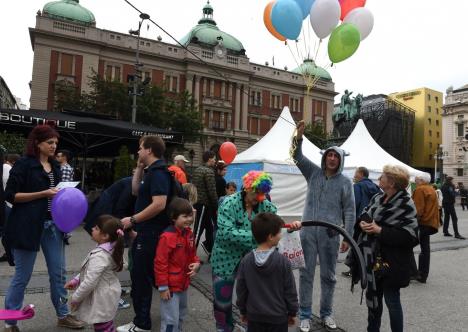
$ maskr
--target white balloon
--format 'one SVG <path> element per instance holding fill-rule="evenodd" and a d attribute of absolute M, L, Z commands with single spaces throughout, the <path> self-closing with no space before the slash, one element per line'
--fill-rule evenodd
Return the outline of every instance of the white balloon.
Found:
<path fill-rule="evenodd" d="M 372 12 L 368 9 L 364 7 L 360 7 L 354 9 L 348 13 L 346 17 L 344 18 L 343 22 L 352 24 L 356 26 L 360 33 L 361 37 L 361 41 L 365 39 L 371 32 L 373 28 L 374 22 L 374 18 Z"/>
<path fill-rule="evenodd" d="M 313 5 L 310 12 L 310 21 L 313 29 L 316 35 L 321 39 L 326 37 L 331 34 L 331 33 L 338 24 L 340 19 L 341 13 L 341 8 L 338 0 L 316 0 Z"/>

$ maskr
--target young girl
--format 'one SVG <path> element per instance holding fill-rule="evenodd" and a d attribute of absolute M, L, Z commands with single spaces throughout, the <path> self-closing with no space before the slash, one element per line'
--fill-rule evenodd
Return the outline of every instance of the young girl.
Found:
<path fill-rule="evenodd" d="M 174 198 L 169 206 L 169 215 L 174 224 L 167 228 L 160 237 L 155 257 L 154 269 L 156 284 L 160 293 L 161 303 L 160 307 L 161 319 L 161 332 L 167 332 L 172 331 L 177 332 L 182 331 L 182 325 L 187 309 L 187 292 L 190 282 L 190 278 L 196 274 L 200 265 L 199 260 L 195 253 L 194 238 L 190 226 L 193 221 L 193 208 L 189 201 L 179 198 Z"/>
<path fill-rule="evenodd" d="M 102 215 L 97 220 L 96 225 L 92 230 L 92 239 L 98 244 L 96 248 L 92 250 L 84 261 L 82 265 L 80 274 L 66 284 L 64 288 L 71 289 L 76 289 L 71 298 L 71 308 L 78 317 L 89 324 L 94 324 L 94 330 L 102 332 L 115 332 L 115 328 L 113 322 L 117 309 L 121 293 L 121 288 L 117 273 L 123 269 L 124 234 L 119 220 L 109 215 Z"/>

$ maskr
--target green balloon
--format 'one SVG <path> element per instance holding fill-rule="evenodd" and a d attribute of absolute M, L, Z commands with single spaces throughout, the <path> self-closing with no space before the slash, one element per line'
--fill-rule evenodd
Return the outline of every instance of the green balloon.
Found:
<path fill-rule="evenodd" d="M 349 23 L 344 23 L 334 29 L 329 39 L 328 46 L 328 54 L 330 59 L 333 63 L 337 63 L 342 61 L 348 58 L 353 55 L 358 48 L 360 44 L 360 33 L 358 29 L 353 24 Z"/>

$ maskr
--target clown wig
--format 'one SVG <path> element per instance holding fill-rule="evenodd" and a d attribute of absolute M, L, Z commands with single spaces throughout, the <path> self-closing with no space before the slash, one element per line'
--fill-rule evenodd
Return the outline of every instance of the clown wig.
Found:
<path fill-rule="evenodd" d="M 260 192 L 265 194 L 269 193 L 272 187 L 272 180 L 271 176 L 267 173 L 262 171 L 250 171 L 245 175 L 243 177 L 243 188 L 246 190 L 250 190 L 256 192 Z"/>

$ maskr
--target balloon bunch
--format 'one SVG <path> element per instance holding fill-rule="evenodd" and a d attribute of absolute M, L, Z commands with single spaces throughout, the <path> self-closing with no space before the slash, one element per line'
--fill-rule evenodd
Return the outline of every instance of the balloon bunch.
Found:
<path fill-rule="evenodd" d="M 297 40 L 303 28 L 303 21 L 309 16 L 310 24 L 317 37 L 321 40 L 329 36 L 328 47 L 328 56 L 332 63 L 338 63 L 348 58 L 354 54 L 362 41 L 369 35 L 373 27 L 374 19 L 372 14 L 365 6 L 366 0 L 274 0 L 267 4 L 264 11 L 264 22 L 267 29 L 273 36 L 281 41 L 293 40 Z M 342 23 L 338 25 L 341 19 Z"/>

